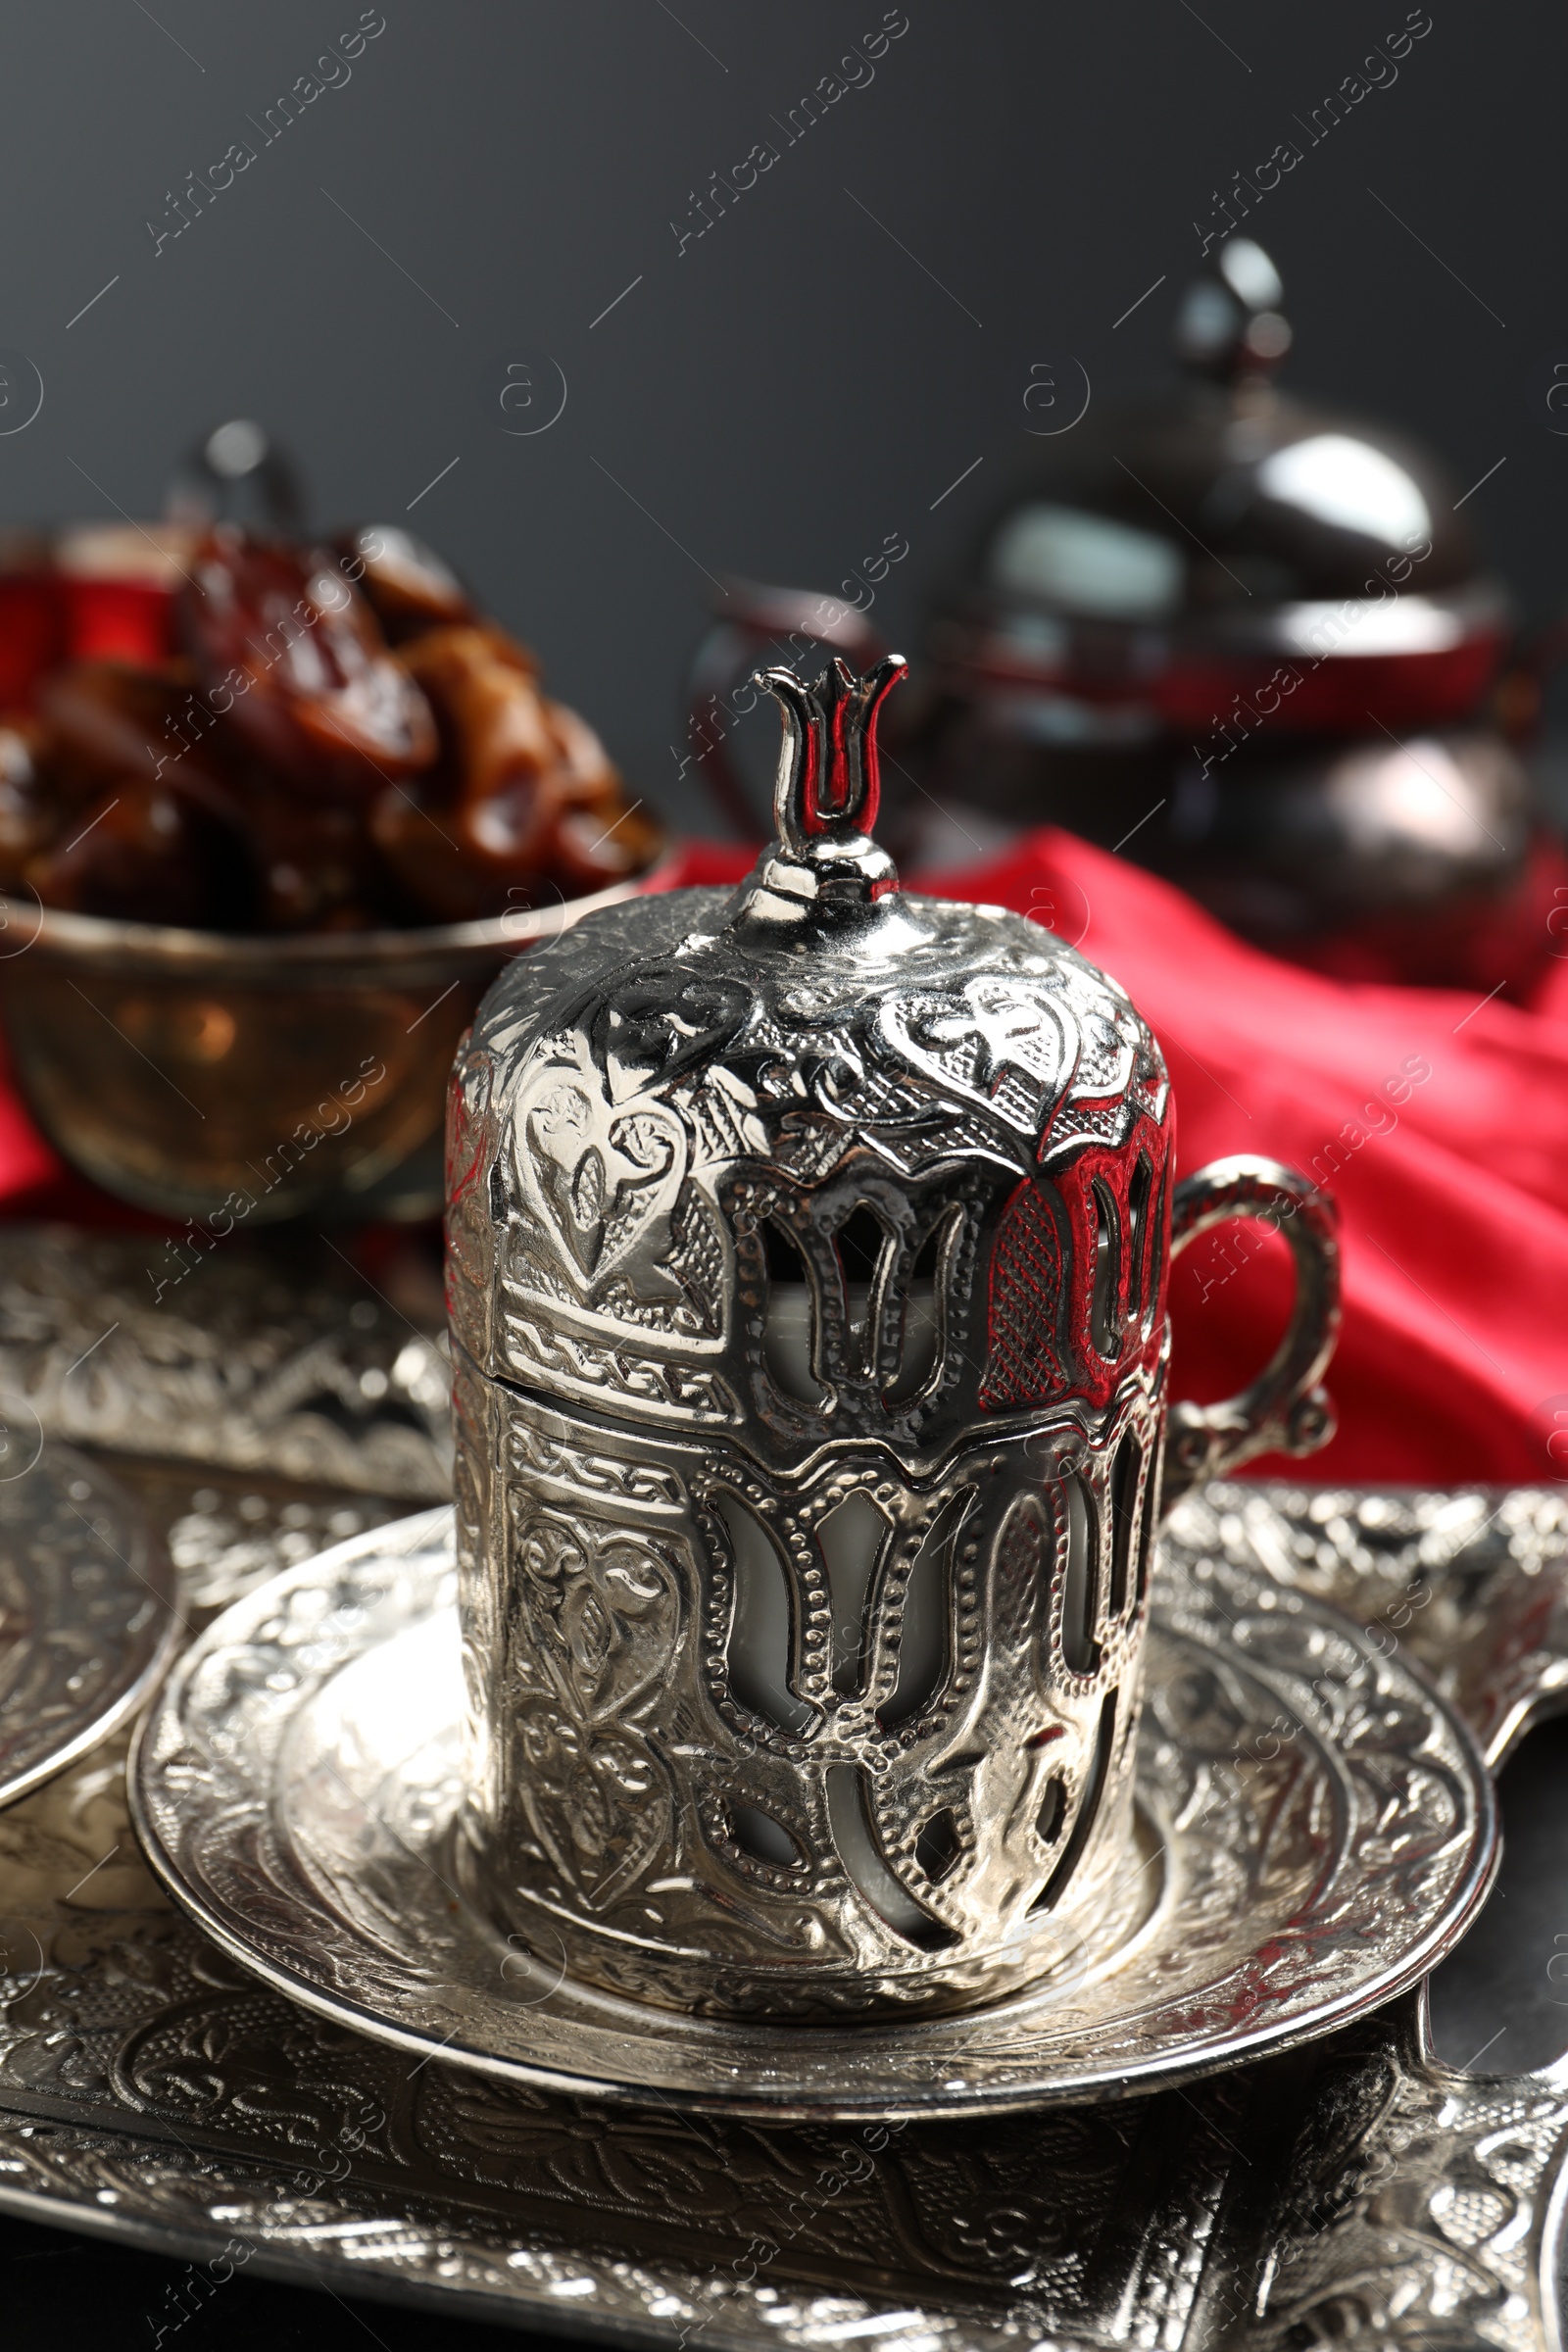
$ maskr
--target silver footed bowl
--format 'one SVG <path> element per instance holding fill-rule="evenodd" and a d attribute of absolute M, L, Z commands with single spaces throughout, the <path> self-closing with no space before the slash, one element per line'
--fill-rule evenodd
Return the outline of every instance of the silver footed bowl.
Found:
<path fill-rule="evenodd" d="M 354 933 L 226 934 L 73 913 L 0 896 L 0 1012 L 17 1080 L 39 1126 L 74 1169 L 119 1198 L 161 1214 L 210 1221 L 215 1234 L 308 1213 L 325 1218 L 426 1217 L 442 1209 L 441 1142 L 446 1084 L 457 1045 L 490 983 L 509 957 L 570 927 L 584 914 L 663 887 L 673 862 L 667 856 L 640 878 L 550 906 L 458 924 Z"/>
<path fill-rule="evenodd" d="M 451 1514 L 440 1509 L 360 1536 L 281 1575 L 234 1603 L 186 1653 L 143 1728 L 131 1777 L 134 1819 L 148 1854 L 173 1895 L 226 1950 L 276 1988 L 359 2032 L 502 2079 L 586 2096 L 649 2099 L 761 2118 L 909 2118 L 1103 2098 L 1197 2077 L 1324 2034 L 1383 2003 L 1426 1973 L 1460 1936 L 1487 1890 L 1496 1851 L 1492 1788 L 1469 1733 L 1429 1685 L 1329 1604 L 1224 1556 L 1166 1555 L 1157 1575 L 1138 1757 L 1136 1831 L 1092 1949 L 1063 1932 L 1037 1983 L 1002 2000 L 956 2014 L 823 2026 L 694 2016 L 600 1990 L 566 1975 L 563 1946 L 503 1932 L 474 1899 L 454 1832 L 463 1788 L 462 1691 Z"/>

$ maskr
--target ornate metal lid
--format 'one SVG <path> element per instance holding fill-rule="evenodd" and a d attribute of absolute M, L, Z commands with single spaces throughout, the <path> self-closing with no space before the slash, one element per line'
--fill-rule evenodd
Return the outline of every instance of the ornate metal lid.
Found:
<path fill-rule="evenodd" d="M 892 656 L 858 680 L 837 660 L 813 685 L 778 668 L 760 680 L 781 704 L 786 727 L 775 796 L 778 836 L 739 891 L 692 890 L 603 911 L 507 969 L 488 994 L 454 1074 L 449 1139 L 450 1306 L 456 1339 L 489 1377 L 654 1425 L 723 1429 L 765 1461 L 797 1462 L 830 1437 L 874 1436 L 924 1459 L 1008 1417 L 1096 1412 L 1164 1353 L 1169 1085 L 1155 1039 L 1118 987 L 1071 948 L 1016 913 L 907 895 L 871 835 L 878 796 L 875 714 L 906 664 Z"/>
<path fill-rule="evenodd" d="M 1151 397 L 1090 416 L 1071 433 L 1039 445 L 984 526 L 968 570 L 933 633 L 932 652 L 949 679 L 1060 678 L 1090 701 L 1131 693 L 1174 722 L 1201 724 L 1225 694 L 1228 670 L 1250 660 L 1308 663 L 1290 705 L 1293 725 L 1365 721 L 1367 656 L 1400 665 L 1409 717 L 1457 715 L 1472 708 L 1494 672 L 1508 614 L 1500 589 L 1482 575 L 1453 482 L 1412 439 L 1280 392 L 1271 373 L 1292 343 L 1278 271 L 1256 244 L 1233 237 L 1211 257 L 1180 302 L 1173 338 L 1184 378 Z M 1353 712 L 1340 709 L 1346 656 L 1357 672 Z"/>

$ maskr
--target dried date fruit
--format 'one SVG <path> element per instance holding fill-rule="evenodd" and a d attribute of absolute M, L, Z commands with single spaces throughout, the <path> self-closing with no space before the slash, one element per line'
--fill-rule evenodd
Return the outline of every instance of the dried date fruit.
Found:
<path fill-rule="evenodd" d="M 627 806 L 620 780 L 595 731 L 567 706 L 547 700 L 544 706 L 548 723 L 562 753 L 564 807 L 557 826 L 552 864 L 555 875 L 569 892 L 588 893 L 615 884 L 647 869 L 661 849 L 662 832 L 637 804 Z"/>
<path fill-rule="evenodd" d="M 255 920 L 252 864 L 233 806 L 209 783 L 186 776 L 173 780 L 124 779 L 115 791 L 80 814 L 81 828 L 70 841 L 41 852 L 24 868 L 24 880 L 51 906 L 95 915 L 214 930 L 245 929 Z"/>
<path fill-rule="evenodd" d="M 625 794 L 598 737 L 574 712 L 544 695 L 532 654 L 476 614 L 456 576 L 418 540 L 385 525 L 345 538 L 339 559 L 222 523 L 208 531 L 189 559 L 196 576 L 180 610 L 189 660 L 78 662 L 53 671 L 38 689 L 38 717 L 0 726 L 0 891 L 34 887 L 47 903 L 83 912 L 207 928 L 311 932 L 466 919 L 597 889 L 644 869 L 658 852 L 660 833 Z M 400 644 L 389 651 L 378 612 Z"/>
<path fill-rule="evenodd" d="M 374 524 L 344 535 L 336 547 L 346 576 L 358 583 L 379 619 L 388 641 L 394 646 L 438 626 L 476 622 L 479 617 L 459 578 L 437 554 L 415 535 L 391 525 Z"/>
<path fill-rule="evenodd" d="M 499 912 L 548 871 L 558 820 L 565 808 L 561 753 L 534 679 L 489 629 L 455 627 L 430 632 L 403 647 L 401 657 L 435 710 L 442 746 L 439 765 L 421 791 L 382 793 L 371 816 L 372 831 L 389 861 L 415 900 L 449 920 Z"/>
<path fill-rule="evenodd" d="M 25 887 L 24 872 L 30 859 L 47 845 L 58 825 L 58 806 L 52 799 L 35 758 L 37 726 L 21 721 L 0 725 L 0 890 L 11 893 Z"/>
<path fill-rule="evenodd" d="M 394 879 L 359 809 L 325 800 L 312 807 L 265 777 L 252 776 L 243 795 L 244 824 L 255 867 L 260 922 L 269 931 L 363 929 L 408 921 L 413 910 Z"/>
<path fill-rule="evenodd" d="M 570 896 L 594 892 L 630 879 L 652 865 L 663 842 L 662 832 L 633 805 L 628 808 L 619 791 L 596 807 L 585 804 L 565 810 L 558 826 L 552 869 Z"/>
<path fill-rule="evenodd" d="M 330 555 L 247 535 L 230 525 L 220 525 L 206 539 L 193 564 L 193 584 L 182 597 L 182 622 L 209 702 L 272 767 L 281 785 L 306 797 L 368 798 L 388 783 L 416 775 L 433 761 L 438 744 L 428 707 L 410 674 L 393 660 L 372 611 Z"/>
<path fill-rule="evenodd" d="M 194 757 L 198 767 L 211 768 L 213 761 L 202 757 L 204 739 L 217 729 L 213 714 L 199 699 L 194 665 L 178 662 L 143 666 L 108 660 L 71 663 L 50 674 L 38 691 L 37 707 L 50 783 L 66 801 L 80 805 L 126 778 L 154 782 L 170 762 Z"/>

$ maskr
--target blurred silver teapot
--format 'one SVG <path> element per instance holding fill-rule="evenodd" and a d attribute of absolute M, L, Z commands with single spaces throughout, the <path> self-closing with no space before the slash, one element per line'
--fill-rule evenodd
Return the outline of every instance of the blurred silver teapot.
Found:
<path fill-rule="evenodd" d="M 938 597 L 912 706 L 890 731 L 890 830 L 905 863 L 954 864 L 977 831 L 991 843 L 1043 822 L 1059 823 L 1171 877 L 1243 935 L 1295 959 L 1349 976 L 1493 985 L 1520 976 L 1545 938 L 1526 912 L 1550 854 L 1516 746 L 1540 699 L 1529 669 L 1516 661 L 1506 594 L 1481 568 L 1453 482 L 1410 440 L 1279 391 L 1272 372 L 1292 343 L 1278 272 L 1259 246 L 1236 236 L 1215 250 L 1179 304 L 1174 330 L 1180 381 L 1029 450 L 979 533 L 966 567 Z M 865 662 L 881 650 L 865 617 L 827 600 L 732 584 L 723 625 L 704 642 L 695 680 L 710 695 L 716 672 L 795 629 Z M 735 809 L 738 783 L 718 744 L 700 765 Z"/>

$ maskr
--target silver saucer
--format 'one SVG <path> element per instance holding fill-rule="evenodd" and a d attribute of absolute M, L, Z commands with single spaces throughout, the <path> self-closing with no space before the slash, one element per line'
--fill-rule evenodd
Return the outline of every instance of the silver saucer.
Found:
<path fill-rule="evenodd" d="M 45 1449 L 35 1416 L 14 1403 L 0 1422 L 0 1805 L 8 1804 L 53 1776 L 116 1729 L 138 1705 L 173 1646 L 172 1575 L 167 1554 L 121 1485 L 80 1453 L 55 1443 Z"/>
<path fill-rule="evenodd" d="M 1485 1893 L 1496 1856 L 1492 1789 L 1469 1732 L 1428 1686 L 1329 1604 L 1225 1558 L 1167 1558 L 1160 1571 L 1140 1752 L 1140 1833 L 1114 1917 L 1095 1954 L 1066 1950 L 1045 1983 L 978 2013 L 845 2028 L 703 2021 L 594 1991 L 492 1930 L 466 1898 L 452 1831 L 460 1794 L 462 1699 L 449 1511 L 436 1510 L 356 1537 L 236 1601 L 187 1652 L 143 1728 L 131 1777 L 136 1829 L 168 1887 L 218 1942 L 273 1986 L 348 2027 L 514 2083 L 774 2120 L 920 2118 L 1107 2097 L 1194 2078 L 1329 2032 L 1413 1984 L 1458 1938 Z"/>

